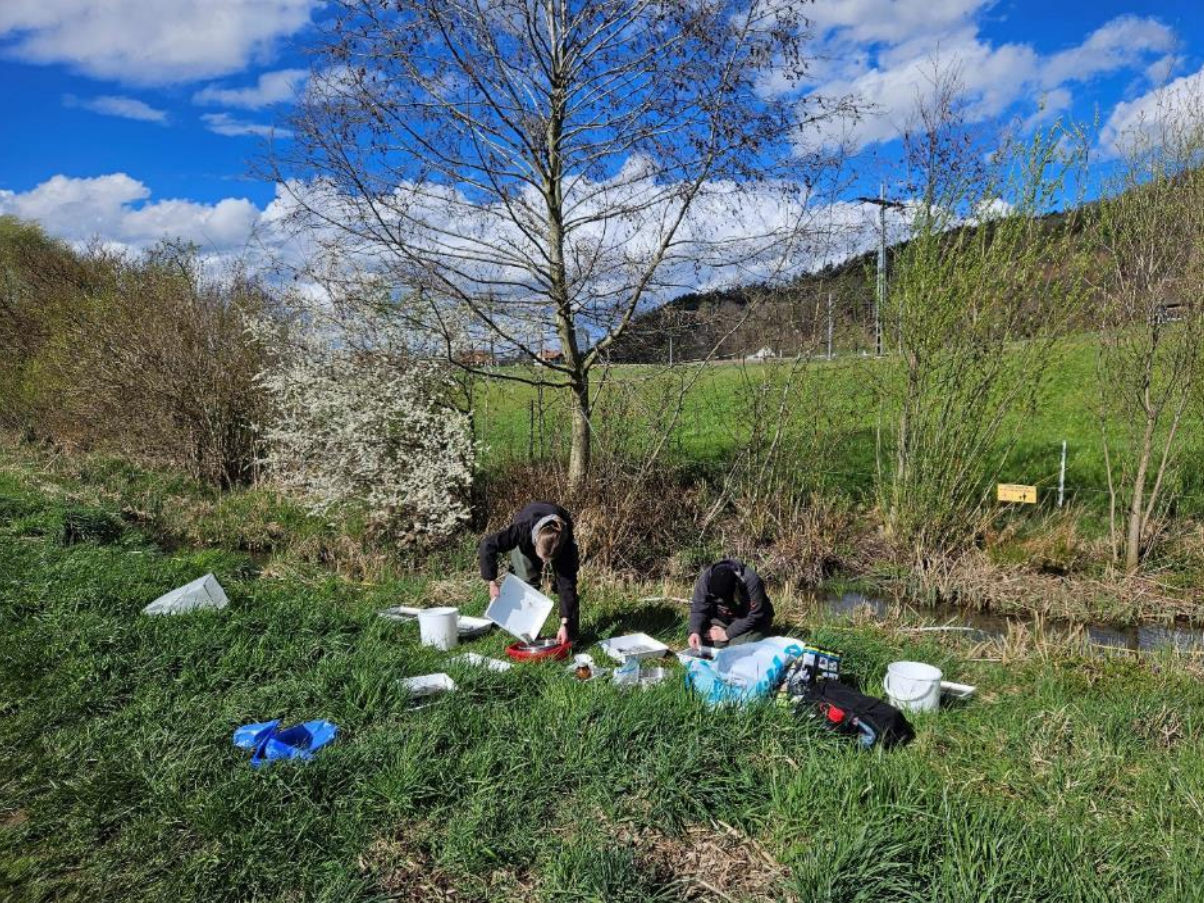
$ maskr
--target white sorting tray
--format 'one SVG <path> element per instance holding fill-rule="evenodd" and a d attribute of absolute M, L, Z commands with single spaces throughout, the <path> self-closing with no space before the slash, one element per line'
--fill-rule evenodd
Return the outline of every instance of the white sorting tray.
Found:
<path fill-rule="evenodd" d="M 503 581 L 498 597 L 492 600 L 485 612 L 485 617 L 512 635 L 525 642 L 533 641 L 538 635 L 553 608 L 552 600 L 514 575 L 509 573 Z"/>
<path fill-rule="evenodd" d="M 616 661 L 622 662 L 631 656 L 638 659 L 655 658 L 665 655 L 669 650 L 668 646 L 644 633 L 637 633 L 604 640 L 599 645 L 606 654 Z"/>
<path fill-rule="evenodd" d="M 397 606 L 379 611 L 378 616 L 385 619 L 403 622 L 408 622 L 416 619 L 421 609 L 416 607 L 402 606 Z"/>
<path fill-rule="evenodd" d="M 474 667 L 482 667 L 492 671 L 501 672 L 508 671 L 513 667 L 510 663 L 494 658 L 485 656 L 472 652 L 468 652 L 454 657 L 449 660 L 453 663 Z"/>
<path fill-rule="evenodd" d="M 941 681 L 940 687 L 941 695 L 956 700 L 966 700 L 975 695 L 977 689 L 975 686 L 946 681 Z"/>
<path fill-rule="evenodd" d="M 457 689 L 455 682 L 445 673 L 439 672 L 400 680 L 403 687 L 414 697 L 419 697 L 453 691 Z"/>
<path fill-rule="evenodd" d="M 460 638 L 468 638 L 480 636 L 488 632 L 493 629 L 494 623 L 486 618 L 482 618 L 460 615 L 458 618 L 458 634 Z"/>

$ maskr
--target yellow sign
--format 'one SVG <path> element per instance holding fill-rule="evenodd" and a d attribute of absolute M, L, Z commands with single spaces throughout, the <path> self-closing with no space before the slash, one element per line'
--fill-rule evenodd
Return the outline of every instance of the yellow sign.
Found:
<path fill-rule="evenodd" d="M 1011 502 L 1029 504 L 1037 504 L 1037 490 L 1035 486 L 1016 484 L 1001 484 L 997 486 L 998 500 L 1002 502 Z"/>

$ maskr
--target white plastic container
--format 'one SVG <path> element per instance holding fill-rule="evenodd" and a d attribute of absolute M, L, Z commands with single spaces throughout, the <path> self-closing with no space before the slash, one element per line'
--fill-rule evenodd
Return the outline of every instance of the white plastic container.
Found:
<path fill-rule="evenodd" d="M 436 607 L 421 610 L 418 615 L 421 645 L 431 646 L 443 650 L 455 647 L 458 643 L 458 610 L 453 607 Z"/>
<path fill-rule="evenodd" d="M 637 633 L 629 635 L 615 637 L 602 641 L 599 645 L 606 654 L 616 661 L 624 662 L 630 658 L 643 659 L 661 657 L 670 651 L 668 646 L 645 633 Z"/>
<path fill-rule="evenodd" d="M 161 596 L 143 609 L 143 614 L 153 615 L 170 614 L 179 614 L 201 609 L 220 609 L 227 606 L 228 600 L 224 590 L 211 572 L 202 577 Z"/>
<path fill-rule="evenodd" d="M 942 674 L 939 668 L 920 662 L 900 661 L 889 664 L 884 682 L 884 688 L 892 705 L 902 710 L 913 712 L 928 712 L 937 710 L 940 702 Z"/>
<path fill-rule="evenodd" d="M 485 635 L 495 627 L 494 622 L 484 618 L 460 615 L 458 619 L 458 633 L 460 638 L 469 639 Z"/>
<path fill-rule="evenodd" d="M 552 600 L 514 575 L 509 573 L 502 583 L 499 595 L 491 601 L 485 612 L 485 617 L 522 641 L 531 642 L 537 637 L 554 605 Z"/>
<path fill-rule="evenodd" d="M 417 698 L 455 691 L 457 686 L 450 676 L 442 672 L 435 673 L 402 679 L 400 683 L 412 696 Z"/>
<path fill-rule="evenodd" d="M 474 652 L 468 652 L 452 658 L 451 662 L 471 667 L 478 667 L 497 672 L 505 672 L 512 668 L 511 664 L 498 659 L 484 656 Z"/>

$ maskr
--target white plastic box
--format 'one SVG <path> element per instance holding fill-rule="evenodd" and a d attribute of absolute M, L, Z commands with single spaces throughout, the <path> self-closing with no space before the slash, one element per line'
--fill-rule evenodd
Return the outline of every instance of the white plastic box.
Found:
<path fill-rule="evenodd" d="M 525 642 L 531 642 L 537 637 L 554 606 L 552 600 L 514 575 L 509 573 L 502 583 L 499 595 L 491 601 L 485 612 L 485 617 L 512 635 Z"/>

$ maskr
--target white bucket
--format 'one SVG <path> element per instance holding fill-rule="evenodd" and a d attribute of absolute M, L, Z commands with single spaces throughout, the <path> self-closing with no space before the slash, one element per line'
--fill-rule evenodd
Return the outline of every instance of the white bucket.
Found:
<path fill-rule="evenodd" d="M 458 645 L 458 609 L 453 607 L 436 607 L 420 610 L 418 616 L 421 645 L 432 646 L 444 651 Z"/>
<path fill-rule="evenodd" d="M 884 688 L 892 705 L 900 709 L 913 712 L 935 711 L 939 708 L 942 674 L 939 668 L 920 662 L 900 661 L 889 664 L 884 682 Z"/>

